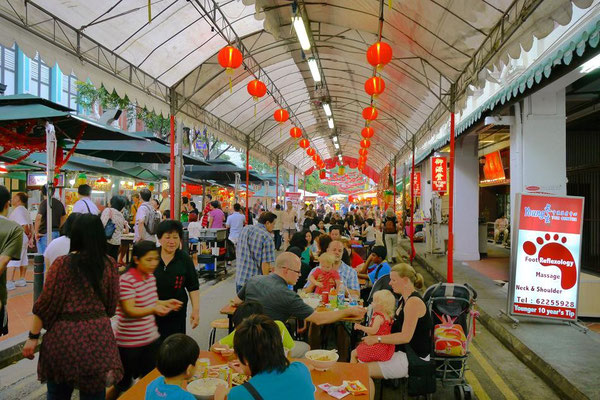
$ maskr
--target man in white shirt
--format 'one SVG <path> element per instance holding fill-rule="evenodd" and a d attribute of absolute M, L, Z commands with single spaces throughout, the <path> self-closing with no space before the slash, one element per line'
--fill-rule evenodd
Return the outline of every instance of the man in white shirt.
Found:
<path fill-rule="evenodd" d="M 275 224 L 273 232 L 274 234 L 274 239 L 276 251 L 279 251 L 282 241 L 282 232 L 283 228 L 282 215 L 284 213 L 281 209 L 281 205 L 277 204 L 274 211 L 273 212 L 277 217 L 276 221 L 275 219 Z"/>
<path fill-rule="evenodd" d="M 99 210 L 90 197 L 92 192 L 92 188 L 87 184 L 83 184 L 78 187 L 78 194 L 80 199 L 77 201 L 73 207 L 72 212 L 75 213 L 88 214 L 86 213 L 97 215 L 99 214 Z"/>
<path fill-rule="evenodd" d="M 156 241 L 156 236 L 148 233 L 145 228 L 144 224 L 146 216 L 151 212 L 155 211 L 151 204 L 150 205 L 151 195 L 152 195 L 149 189 L 145 188 L 140 191 L 140 195 L 142 202 L 140 205 L 136 214 L 134 229 L 134 244 L 141 240 L 145 240 Z"/>
<path fill-rule="evenodd" d="M 162 216 L 163 215 L 165 211 L 170 210 L 170 201 L 169 190 L 166 189 L 161 192 L 162 197 L 161 202 L 160 200 L 159 205 L 160 203 L 159 210 Z"/>
<path fill-rule="evenodd" d="M 234 206 L 234 212 L 230 215 L 228 217 L 226 221 L 226 226 L 230 231 L 229 236 L 229 240 L 236 245 L 240 234 L 244 226 L 245 220 L 245 216 L 241 212 L 241 206 L 238 202 Z"/>
<path fill-rule="evenodd" d="M 498 242 L 500 234 L 503 234 L 503 241 L 502 243 L 504 246 L 507 242 L 509 234 L 509 223 L 507 219 L 503 213 L 495 222 L 494 225 L 494 243 Z"/>

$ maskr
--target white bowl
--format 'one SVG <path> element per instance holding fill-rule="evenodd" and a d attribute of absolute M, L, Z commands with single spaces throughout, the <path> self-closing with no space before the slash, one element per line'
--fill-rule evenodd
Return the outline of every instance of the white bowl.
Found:
<path fill-rule="evenodd" d="M 331 368 L 337 361 L 339 357 L 338 353 L 333 351 L 327 350 L 322 350 L 311 350 L 306 353 L 305 357 L 308 361 L 316 370 L 321 371 L 325 371 Z M 318 358 L 321 358 L 326 356 L 327 360 L 318 360 Z"/>
<path fill-rule="evenodd" d="M 187 391 L 194 395 L 196 399 L 201 400 L 210 400 L 214 399 L 214 393 L 216 389 L 217 385 L 221 384 L 228 385 L 226 381 L 216 378 L 203 378 L 190 382 L 187 386 Z"/>

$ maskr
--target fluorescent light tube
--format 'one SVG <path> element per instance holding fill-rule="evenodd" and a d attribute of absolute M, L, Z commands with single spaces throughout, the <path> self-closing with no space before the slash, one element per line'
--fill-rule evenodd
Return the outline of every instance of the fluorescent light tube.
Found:
<path fill-rule="evenodd" d="M 327 116 L 330 117 L 332 116 L 332 112 L 329 104 L 327 103 L 323 103 L 323 108 Z"/>
<path fill-rule="evenodd" d="M 339 150 L 339 146 L 338 143 L 334 143 L 334 146 L 336 150 Z"/>
<path fill-rule="evenodd" d="M 293 25 L 298 39 L 303 50 L 310 50 L 311 46 L 305 26 L 302 17 L 298 16 L 292 18 Z"/>
<path fill-rule="evenodd" d="M 318 65 L 317 66 L 317 62 L 314 58 L 310 58 L 309 60 L 308 58 L 308 64 L 314 81 L 316 82 L 320 82 L 321 78 Z"/>
<path fill-rule="evenodd" d="M 332 139 L 334 143 L 337 143 L 338 141 L 337 135 L 336 137 L 335 135 Z"/>
<path fill-rule="evenodd" d="M 334 123 L 333 118 L 328 118 L 328 125 L 330 129 L 333 129 L 334 127 Z"/>

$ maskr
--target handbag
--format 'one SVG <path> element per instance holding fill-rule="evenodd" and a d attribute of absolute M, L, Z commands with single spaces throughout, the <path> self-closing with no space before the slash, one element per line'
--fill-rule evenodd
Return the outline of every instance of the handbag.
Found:
<path fill-rule="evenodd" d="M 409 396 L 417 396 L 435 393 L 436 389 L 436 371 L 435 364 L 432 360 L 426 361 L 421 359 L 415 352 L 409 344 L 405 344 L 405 348 L 408 361 L 408 381 L 407 390 Z"/>
<path fill-rule="evenodd" d="M 112 209 L 109 209 L 110 213 L 110 216 L 104 228 L 104 230 L 105 236 L 107 240 L 111 239 L 116 229 L 116 226 L 112 220 Z"/>
<path fill-rule="evenodd" d="M 264 400 L 262 396 L 261 396 L 253 385 L 249 382 L 245 382 L 243 385 L 244 388 L 250 393 L 254 400 Z"/>

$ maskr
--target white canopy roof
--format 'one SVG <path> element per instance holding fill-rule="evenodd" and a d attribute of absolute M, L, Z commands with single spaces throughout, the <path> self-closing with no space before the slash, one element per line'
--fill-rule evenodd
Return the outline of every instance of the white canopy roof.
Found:
<path fill-rule="evenodd" d="M 315 87 L 299 43 L 291 27 L 292 4 L 286 0 L 154 0 L 151 7 L 152 21 L 148 22 L 147 0 L 114 0 L 107 2 L 80 0 L 0 0 L 0 42 L 10 47 L 15 41 L 29 57 L 38 53 L 51 66 L 58 63 L 64 72 L 72 70 L 80 80 L 90 79 L 97 86 L 101 85 L 164 115 L 170 114 L 171 100 L 176 98 L 176 116 L 192 127 L 207 126 L 218 136 L 236 146 L 244 147 L 249 137 L 254 156 L 274 161 L 277 156 L 291 167 L 308 168 L 314 164 L 289 136 L 290 120 L 281 129 L 273 119 L 273 113 L 283 100 L 323 159 L 334 157 L 336 153 L 320 102 L 329 97 L 343 156 L 356 157 L 364 121 L 360 112 L 371 100 L 364 90 L 364 81 L 374 73 L 365 56 L 366 49 L 378 39 L 380 8 L 379 0 L 333 0 L 303 3 L 315 46 L 309 55 L 318 56 L 326 84 L 325 88 Z M 436 123 L 440 101 L 448 102 L 451 82 L 457 82 L 458 102 L 464 101 L 471 87 L 480 85 L 494 68 L 500 68 L 510 57 L 518 57 L 522 48 L 528 50 L 534 37 L 546 37 L 556 25 L 570 23 L 573 5 L 588 8 L 594 0 L 493 0 L 392 0 L 392 10 L 384 0 L 383 40 L 393 46 L 394 60 L 381 71 L 387 89 L 375 102 L 381 116 L 372 125 L 375 131 L 369 156 L 369 165 L 377 170 L 383 168 L 402 147 L 411 135 Z M 229 92 L 229 77 L 217 62 L 216 53 L 237 35 L 241 41 L 261 70 L 252 61 L 247 64 L 255 75 L 263 80 L 265 72 L 277 89 L 273 96 L 267 95 L 256 104 L 257 114 L 254 118 L 254 101 L 246 91 L 246 83 L 253 78 L 249 71 L 239 67 L 231 77 L 234 88 Z M 494 27 L 504 18 L 503 37 Z M 489 47 L 494 43 L 501 43 L 501 50 Z"/>

